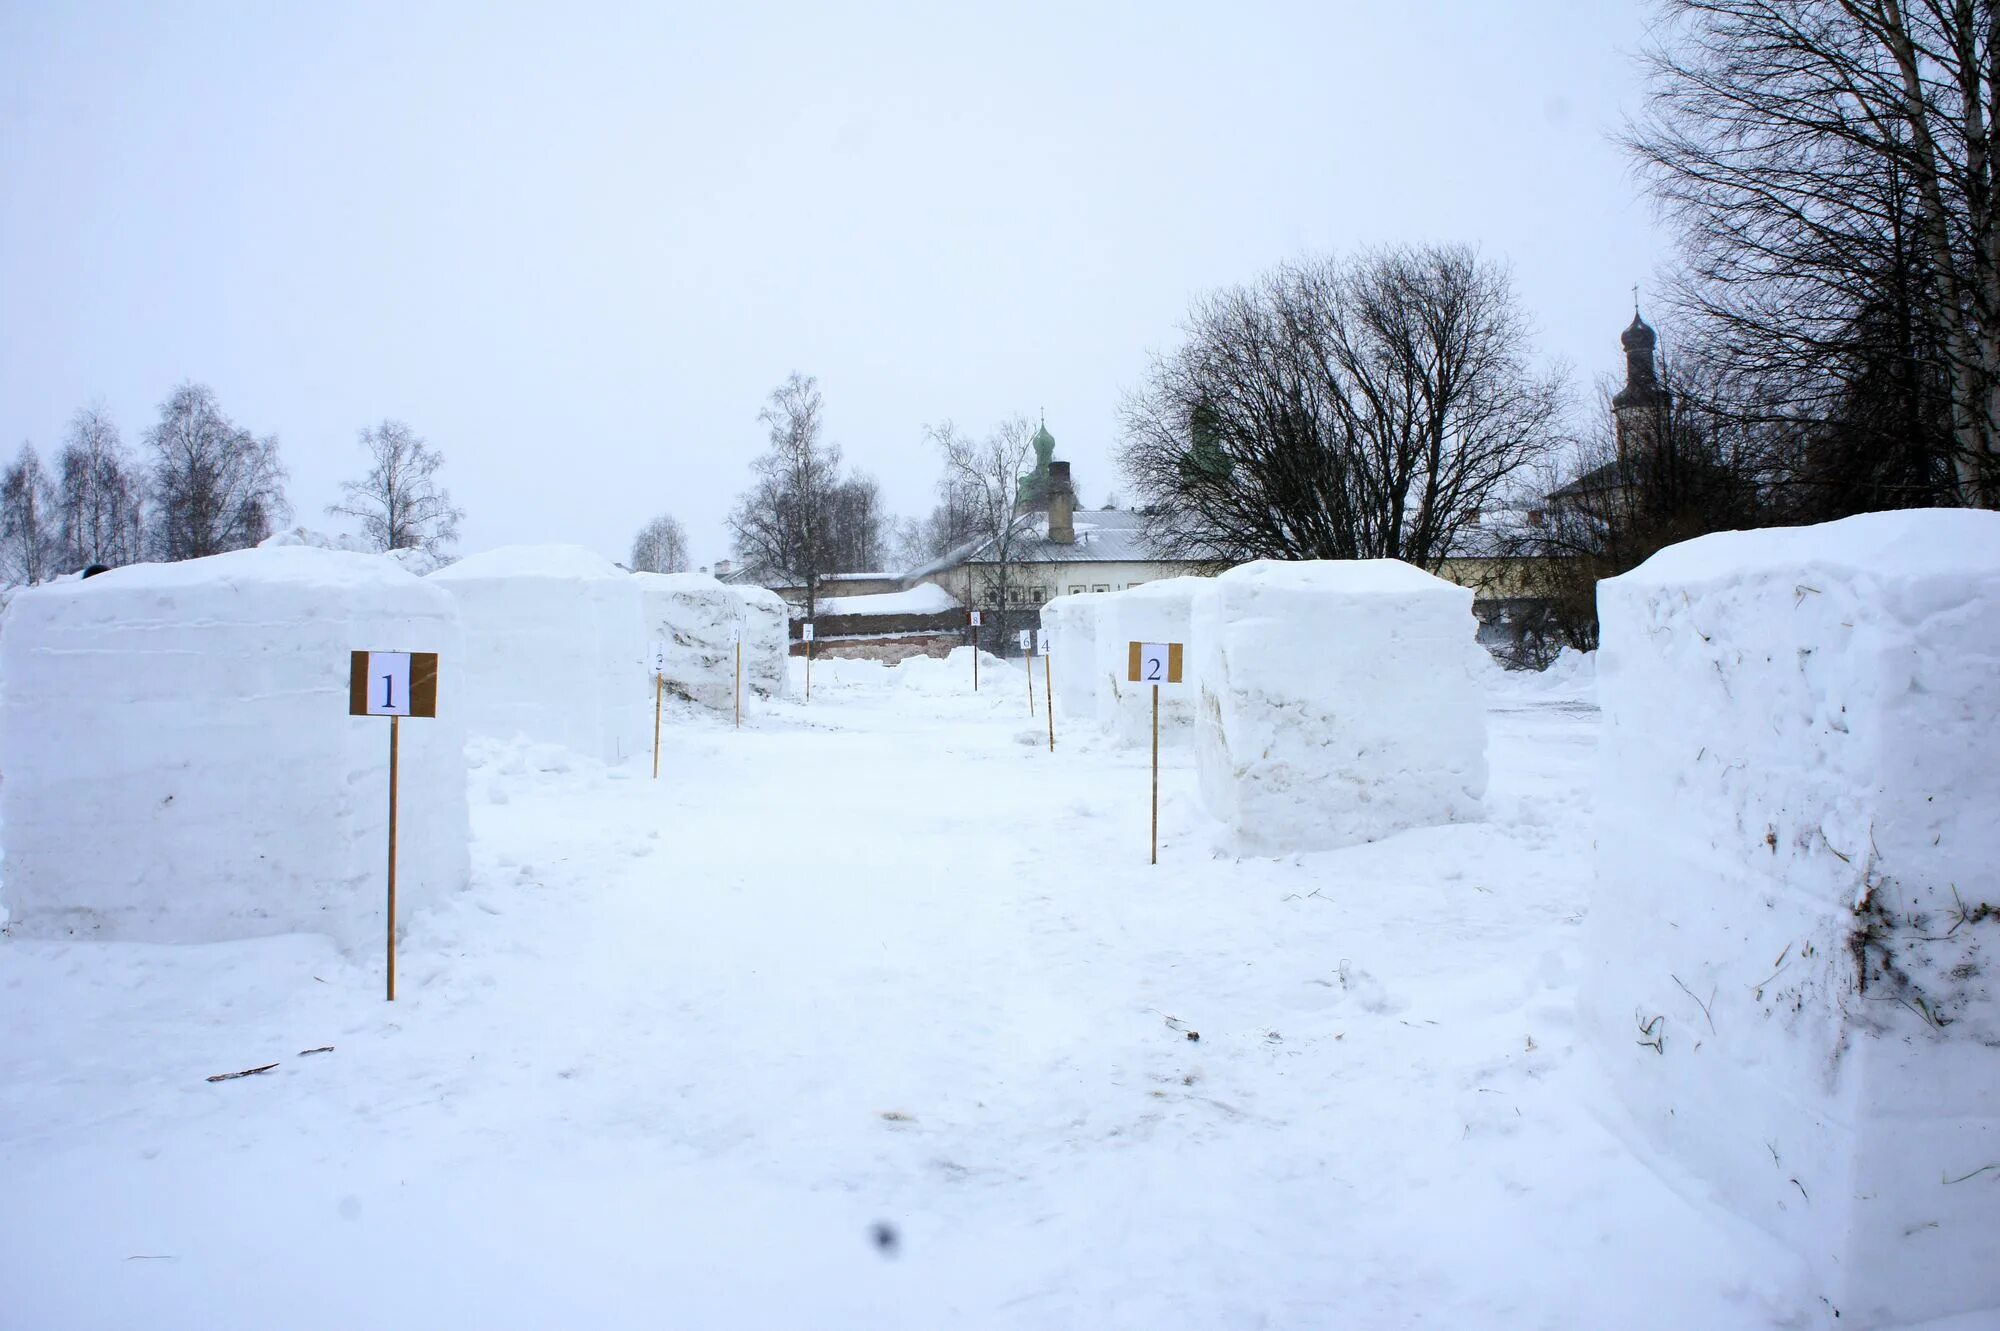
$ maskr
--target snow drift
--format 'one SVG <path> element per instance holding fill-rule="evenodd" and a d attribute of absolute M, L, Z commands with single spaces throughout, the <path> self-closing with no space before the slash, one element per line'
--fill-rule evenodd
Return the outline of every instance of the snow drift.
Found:
<path fill-rule="evenodd" d="M 1601 584 L 1597 687 L 1603 714 L 1596 892 L 1586 928 L 1585 1023 L 1642 1147 L 1709 1184 L 1726 1204 L 1805 1254 L 1842 1326 L 1881 1326 L 2000 1306 L 2000 1267 L 1991 1259 L 2000 1224 L 2000 1183 L 1983 1170 L 2000 1160 L 2000 992 L 1994 977 L 2000 933 L 2000 714 L 1994 688 L 2000 653 L 2000 513 L 1935 510 L 1867 515 L 1816 527 L 1719 534 L 1667 549 L 1633 572 Z"/>
<path fill-rule="evenodd" d="M 1097 720 L 1116 741 L 1127 746 L 1151 742 L 1153 687 L 1128 682 L 1128 658 L 1130 641 L 1184 644 L 1184 683 L 1159 687 L 1159 721 L 1162 743 L 1185 736 L 1191 730 L 1199 681 L 1197 655 L 1191 644 L 1191 610 L 1195 594 L 1212 580 L 1188 575 L 1149 583 L 1116 593 L 1093 594 L 1097 604 L 1094 638 L 1094 686 Z"/>
<path fill-rule="evenodd" d="M 350 949 L 380 947 L 384 922 L 389 721 L 347 715 L 351 650 L 435 651 L 440 654 L 439 716 L 401 724 L 399 895 L 402 916 L 465 884 L 468 875 L 462 655 L 454 606 L 446 595 L 380 557 L 297 546 L 240 551 L 181 563 L 139 565 L 22 592 L 13 602 L 0 660 L 8 686 L 0 710 L 0 822 L 5 826 L 5 898 L 20 934 L 198 943 L 291 932 L 323 932 Z"/>
<path fill-rule="evenodd" d="M 611 562 L 579 546 L 510 546 L 478 554 L 431 574 L 426 581 L 449 592 L 459 608 L 465 643 L 464 702 L 467 729 L 473 734 L 559 744 L 590 757 L 613 763 L 650 749 L 650 681 L 642 632 L 639 581 Z"/>
<path fill-rule="evenodd" d="M 1195 602 L 1193 629 L 1199 685 L 1197 764 L 1203 805 L 1226 824 L 1238 849 L 1253 855 L 1327 849 L 1378 839 L 1406 828 L 1479 819 L 1486 782 L 1483 667 L 1470 591 L 1395 560 L 1251 562 L 1210 581 Z"/>
<path fill-rule="evenodd" d="M 665 688 L 700 705 L 723 712 L 733 712 L 736 698 L 737 644 L 746 616 L 743 600 L 715 578 L 701 573 L 658 574 L 642 573 L 632 575 L 639 584 L 644 631 L 650 652 L 656 643 L 664 647 Z"/>
<path fill-rule="evenodd" d="M 1086 593 L 1060 596 L 1049 601 L 1041 610 L 1041 625 L 1048 638 L 1051 651 L 1049 665 L 1058 708 L 1066 718 L 1096 720 L 1098 715 L 1096 697 L 1096 637 L 1097 605 L 1104 598 Z"/>

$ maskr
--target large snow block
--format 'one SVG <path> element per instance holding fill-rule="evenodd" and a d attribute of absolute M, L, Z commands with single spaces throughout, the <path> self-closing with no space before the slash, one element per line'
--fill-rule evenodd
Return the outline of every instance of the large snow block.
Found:
<path fill-rule="evenodd" d="M 633 575 L 639 581 L 644 628 L 649 643 L 663 647 L 665 689 L 716 711 L 733 712 L 737 694 L 738 638 L 746 617 L 743 601 L 728 587 L 712 577 L 698 573 L 657 574 L 641 573 Z"/>
<path fill-rule="evenodd" d="M 650 750 L 651 681 L 637 579 L 608 560 L 578 546 L 509 546 L 475 555 L 429 575 L 427 581 L 449 592 L 459 608 L 466 649 L 464 704 L 468 731 L 477 735 L 551 743 L 609 763 Z"/>
<path fill-rule="evenodd" d="M 1159 688 L 1159 728 L 1163 744 L 1184 740 L 1191 731 L 1199 682 L 1196 655 L 1191 646 L 1191 613 L 1194 596 L 1211 580 L 1188 576 L 1157 581 L 1116 593 L 1094 594 L 1097 605 L 1094 648 L 1094 691 L 1097 719 L 1108 734 L 1121 745 L 1149 744 L 1152 733 L 1153 686 L 1129 682 L 1129 643 L 1134 642 L 1182 643 L 1184 647 L 1184 683 Z"/>
<path fill-rule="evenodd" d="M 744 616 L 744 662 L 746 686 L 762 697 L 783 697 L 789 688 L 790 608 L 782 597 L 770 590 L 752 586 L 725 584 L 742 604 Z"/>
<path fill-rule="evenodd" d="M 461 652 L 455 607 L 448 596 L 378 556 L 293 547 L 247 550 L 179 563 L 139 565 L 22 592 L 12 603 L 0 654 L 7 689 L 0 710 L 0 826 L 4 826 L 4 898 L 18 933 L 161 942 L 204 942 L 292 932 L 326 933 L 351 951 L 379 948 L 383 937 L 390 721 L 349 716 L 349 664 L 354 649 L 439 653 L 438 717 L 400 723 L 398 889 L 401 918 L 464 885 L 469 871 Z"/>
<path fill-rule="evenodd" d="M 1254 855 L 1328 849 L 1374 840 L 1408 828 L 1479 819 L 1486 782 L 1484 697 L 1472 593 L 1398 560 L 1251 562 L 1213 579 L 1195 603 L 1193 628 L 1198 676 L 1197 769 L 1204 806 L 1227 826 L 1237 849 Z"/>
<path fill-rule="evenodd" d="M 1096 610 L 1101 597 L 1085 593 L 1059 596 L 1046 603 L 1041 612 L 1041 626 L 1046 635 L 1050 656 L 1048 667 L 1058 708 L 1066 718 L 1096 720 Z"/>
<path fill-rule="evenodd" d="M 1595 895 L 1585 926 L 1584 1022 L 1636 1140 L 1671 1176 L 1701 1179 L 1722 1203 L 1791 1243 L 1809 1262 L 1840 1327 L 1887 1326 L 2000 1307 L 2000 1180 L 2000 902 L 2000 513 L 1926 510 L 1867 515 L 1816 527 L 1719 534 L 1672 547 L 1599 589 L 1598 694 L 1603 717 Z"/>

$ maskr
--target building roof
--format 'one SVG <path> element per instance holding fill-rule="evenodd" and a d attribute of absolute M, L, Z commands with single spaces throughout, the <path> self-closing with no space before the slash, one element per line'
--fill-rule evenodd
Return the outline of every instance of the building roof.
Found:
<path fill-rule="evenodd" d="M 1116 562 L 1172 563 L 1189 561 L 1164 558 L 1151 547 L 1144 529 L 1145 515 L 1129 510 L 1076 511 L 1073 521 L 1076 541 L 1069 544 L 1049 540 L 1047 513 L 1032 513 L 1019 518 L 1008 562 L 1018 564 L 1044 564 Z M 976 543 L 954 563 L 997 563 L 997 540 L 989 539 Z"/>

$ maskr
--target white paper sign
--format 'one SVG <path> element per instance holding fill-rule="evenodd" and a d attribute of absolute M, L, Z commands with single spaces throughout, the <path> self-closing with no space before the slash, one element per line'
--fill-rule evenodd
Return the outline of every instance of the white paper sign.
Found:
<path fill-rule="evenodd" d="M 410 715 L 410 690 L 411 656 L 406 652 L 371 652 L 368 657 L 367 715 L 400 716 Z"/>
<path fill-rule="evenodd" d="M 1047 630 L 1036 630 L 1037 655 L 1045 656 L 1049 655 L 1049 643 Z"/>
<path fill-rule="evenodd" d="M 1169 682 L 1169 645 L 1162 643 L 1145 643 L 1141 645 L 1140 668 L 1140 683 L 1165 684 Z"/>
<path fill-rule="evenodd" d="M 1033 635 L 1031 630 L 1023 629 L 1019 633 L 1019 646 L 1024 653 L 1030 653 L 1033 649 Z"/>
<path fill-rule="evenodd" d="M 667 646 L 665 640 L 656 640 L 653 644 L 650 657 L 652 674 L 663 675 L 666 662 Z"/>
<path fill-rule="evenodd" d="M 815 628 L 814 624 L 810 622 L 805 622 L 802 627 L 803 641 L 810 642 L 815 641 Z"/>
<path fill-rule="evenodd" d="M 741 644 L 742 640 L 742 626 L 739 624 L 732 624 L 730 629 L 729 642 L 730 646 L 736 646 Z"/>
<path fill-rule="evenodd" d="M 982 626 L 982 616 L 979 610 L 975 609 L 970 612 L 970 626 L 976 628 Z"/>

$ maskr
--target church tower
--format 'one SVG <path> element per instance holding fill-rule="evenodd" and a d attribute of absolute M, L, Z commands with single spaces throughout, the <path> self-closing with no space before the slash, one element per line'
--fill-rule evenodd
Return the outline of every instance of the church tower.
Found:
<path fill-rule="evenodd" d="M 1670 401 L 1669 391 L 1660 383 L 1655 366 L 1656 333 L 1640 316 L 1635 306 L 1634 320 L 1620 336 L 1626 359 L 1626 384 L 1612 399 L 1618 456 L 1621 462 L 1656 451 Z"/>

